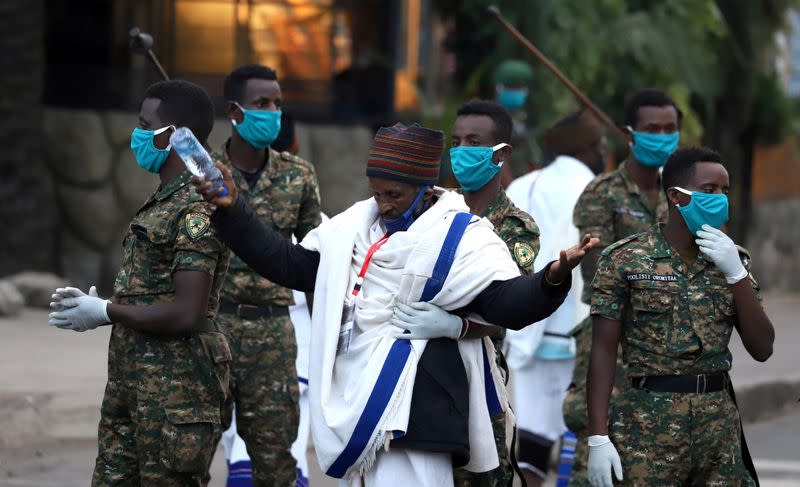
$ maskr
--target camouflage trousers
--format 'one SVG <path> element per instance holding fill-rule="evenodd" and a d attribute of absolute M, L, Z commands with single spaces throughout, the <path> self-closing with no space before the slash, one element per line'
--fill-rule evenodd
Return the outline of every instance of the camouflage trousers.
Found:
<path fill-rule="evenodd" d="M 492 417 L 492 424 L 500 465 L 496 468 L 488 472 L 475 473 L 462 469 L 458 469 L 454 470 L 454 483 L 455 487 L 499 487 L 508 485 L 513 475 L 508 447 L 506 443 L 506 414 L 499 414 Z"/>
<path fill-rule="evenodd" d="M 592 321 L 590 316 L 582 321 L 575 329 L 573 336 L 576 341 L 576 355 L 572 381 L 569 387 L 562 409 L 566 427 L 576 435 L 576 444 L 570 487 L 586 487 L 590 485 L 587 474 L 588 450 L 588 424 L 586 390 L 586 380 L 591 352 L 592 332 Z M 614 387 L 611 398 L 609 411 L 613 409 L 613 405 L 622 392 L 628 388 L 627 370 L 621 359 L 621 354 L 618 350 L 618 356 Z"/>
<path fill-rule="evenodd" d="M 93 487 L 145 485 L 187 487 L 207 485 L 209 478 L 207 473 L 224 425 L 229 419 L 228 383 L 231 354 L 224 336 L 217 332 L 195 333 L 185 338 L 160 337 L 142 334 L 115 324 L 110 340 L 108 363 L 108 380 L 103 401 L 98 433 L 99 447 L 92 482 Z"/>
<path fill-rule="evenodd" d="M 218 320 L 229 341 L 233 357 L 231 368 L 231 390 L 235 404 L 237 431 L 244 441 L 252 464 L 254 485 L 260 487 L 294 486 L 297 476 L 296 461 L 289 450 L 296 437 L 299 420 L 299 392 L 295 364 L 297 349 L 293 326 L 288 311 L 284 314 L 247 320 L 228 314 L 220 314 Z"/>
<path fill-rule="evenodd" d="M 750 486 L 755 485 L 743 463 L 740 439 L 741 425 L 738 410 L 725 391 L 697 394 L 661 393 L 632 388 L 625 392 L 616 403 L 611 417 L 609 434 L 621 457 L 624 481 L 620 485 L 631 486 L 677 485 L 690 486 Z"/>

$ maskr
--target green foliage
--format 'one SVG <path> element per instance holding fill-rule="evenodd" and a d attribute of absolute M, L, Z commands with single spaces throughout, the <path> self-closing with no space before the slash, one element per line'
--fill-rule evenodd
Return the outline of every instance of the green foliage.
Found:
<path fill-rule="evenodd" d="M 752 121 L 753 129 L 757 135 L 759 142 L 767 144 L 776 144 L 780 142 L 788 135 L 794 131 L 796 123 L 790 123 L 795 118 L 794 114 L 798 113 L 794 103 L 789 104 L 777 78 L 774 74 L 765 74 L 759 73 L 756 82 L 756 88 Z"/>
<path fill-rule="evenodd" d="M 787 11 L 800 7 L 800 0 L 496 0 L 505 17 L 616 122 L 621 122 L 625 97 L 639 89 L 649 87 L 664 89 L 675 99 L 685 116 L 682 132 L 682 144 L 703 144 L 719 149 L 728 164 L 733 184 L 732 198 L 733 232 L 740 237 L 747 224 L 748 195 L 741 190 L 746 187 L 755 143 L 776 143 L 797 126 L 800 103 L 787 98 L 776 74 L 776 34 L 787 28 Z M 472 96 L 494 97 L 491 70 L 506 58 L 528 59 L 535 68 L 527 109 L 530 121 L 540 129 L 579 107 L 577 100 L 487 13 L 488 0 L 432 0 L 443 17 L 455 18 L 457 29 L 446 46 L 457 54 L 458 63 L 455 84 L 463 89 L 449 95 L 460 102 Z M 628 150 L 618 146 L 618 155 Z"/>
<path fill-rule="evenodd" d="M 771 90 L 774 33 L 782 28 L 787 8 L 797 3 L 791 0 L 761 1 L 739 0 L 579 0 L 571 1 L 533 0 L 498 0 L 497 4 L 504 16 L 547 56 L 580 88 L 615 121 L 621 121 L 625 98 L 635 90 L 646 87 L 664 88 L 675 98 L 686 115 L 683 133 L 684 141 L 700 142 L 706 126 L 715 123 L 717 101 L 734 92 L 750 100 L 763 96 L 760 91 L 765 89 L 772 108 L 779 108 L 772 119 L 773 125 L 786 124 L 791 113 L 781 101 L 782 91 Z M 442 15 L 456 17 L 457 30 L 448 47 L 458 53 L 457 86 L 464 86 L 464 91 L 452 94 L 462 100 L 472 96 L 492 97 L 491 70 L 505 58 L 528 59 L 536 69 L 528 107 L 531 122 L 539 126 L 546 126 L 580 105 L 560 82 L 519 45 L 486 11 L 489 2 L 482 0 L 434 0 Z M 766 129 L 766 116 L 753 125 Z M 476 73 L 481 73 L 479 86 L 475 84 Z"/>

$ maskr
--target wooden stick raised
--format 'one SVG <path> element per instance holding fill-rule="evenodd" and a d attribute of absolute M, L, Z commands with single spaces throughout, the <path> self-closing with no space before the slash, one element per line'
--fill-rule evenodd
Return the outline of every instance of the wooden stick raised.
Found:
<path fill-rule="evenodd" d="M 512 25 L 503 17 L 498 7 L 493 5 L 488 7 L 488 12 L 493 15 L 502 26 L 521 44 L 541 63 L 563 83 L 566 87 L 579 101 L 588 110 L 612 132 L 624 145 L 628 145 L 628 139 L 625 133 L 581 91 L 535 46 Z"/>

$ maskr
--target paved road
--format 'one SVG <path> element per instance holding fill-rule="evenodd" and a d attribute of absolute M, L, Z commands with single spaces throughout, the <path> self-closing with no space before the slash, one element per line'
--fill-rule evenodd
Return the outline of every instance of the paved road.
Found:
<path fill-rule="evenodd" d="M 15 457 L 14 465 L 10 465 L 5 461 L 0 461 L 0 487 L 87 487 L 96 448 L 94 439 L 65 441 L 37 450 L 22 450 Z M 759 472 L 762 487 L 800 487 L 800 405 L 796 411 L 787 415 L 764 422 L 746 426 L 749 444 Z M 211 487 L 225 487 L 225 473 L 224 460 L 220 452 L 216 459 L 212 474 Z M 335 487 L 336 483 L 328 479 L 323 479 L 317 469 L 312 475 L 312 484 L 316 487 Z"/>
<path fill-rule="evenodd" d="M 800 402 L 789 414 L 767 421 L 745 426 L 748 443 L 760 478 L 762 487 L 800 487 Z"/>
<path fill-rule="evenodd" d="M 45 311 L 26 310 L 22 316 L 14 319 L 0 319 L 0 487 L 80 487 L 88 485 L 96 450 L 96 426 L 99 419 L 99 407 L 106 378 L 106 360 L 109 329 L 104 328 L 81 334 L 61 332 L 48 327 Z M 738 387 L 799 378 L 800 327 L 795 326 L 797 313 L 800 309 L 800 296 L 767 296 L 767 308 L 778 330 L 774 356 L 765 365 L 750 360 L 736 340 L 732 345 L 734 356 L 734 380 Z M 800 487 L 800 406 L 795 406 L 780 418 L 747 426 L 748 438 L 762 477 L 764 487 Z M 224 487 L 225 461 L 219 455 L 214 464 L 212 487 Z M 314 487 L 333 487 L 337 484 L 327 479 Z M 312 474 L 312 480 L 322 479 L 318 472 Z"/>
<path fill-rule="evenodd" d="M 791 380 L 800 382 L 800 326 L 796 326 L 800 309 L 800 295 L 777 295 L 765 294 L 764 299 L 765 309 L 773 323 L 776 330 L 776 337 L 773 349 L 773 356 L 765 363 L 759 363 L 750 358 L 742 345 L 738 334 L 734 332 L 730 344 L 730 349 L 734 358 L 731 374 L 733 382 L 737 388 L 744 388 L 777 380 Z"/>

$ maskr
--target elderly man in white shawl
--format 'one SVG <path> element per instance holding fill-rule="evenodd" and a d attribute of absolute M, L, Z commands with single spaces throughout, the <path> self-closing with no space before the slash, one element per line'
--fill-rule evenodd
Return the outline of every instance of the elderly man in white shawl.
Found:
<path fill-rule="evenodd" d="M 212 189 L 210 182 L 195 178 L 196 191 L 220 208 L 211 220 L 233 251 L 253 269 L 279 285 L 314 294 L 309 385 L 312 436 L 320 466 L 327 475 L 341 479 L 341 486 L 406 485 L 445 487 L 453 485 L 453 467 L 478 472 L 489 471 L 499 464 L 489 416 L 504 411 L 508 402 L 489 339 L 459 340 L 467 330 L 467 318 L 515 329 L 543 319 L 557 309 L 569 290 L 571 271 L 596 242 L 588 236 L 536 274 L 522 277 L 505 244 L 496 236 L 489 222 L 471 214 L 461 195 L 435 190 L 443 147 L 443 133 L 418 126 L 397 125 L 379 129 L 371 147 L 366 172 L 373 197 L 360 202 L 311 231 L 300 244 L 292 244 L 273 229 L 263 227 L 238 195 L 227 171 L 221 167 L 228 195 Z M 403 323 L 403 330 L 391 323 Z"/>

